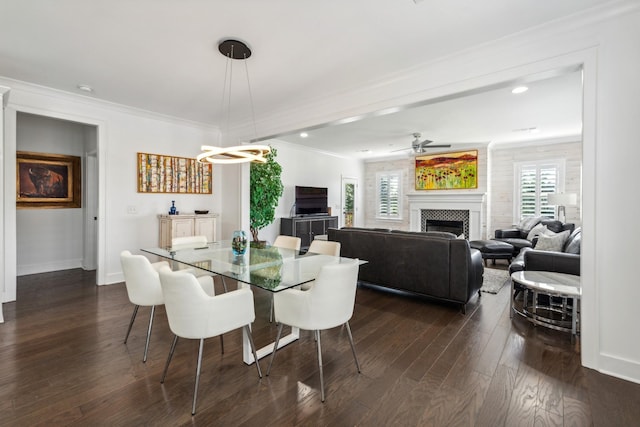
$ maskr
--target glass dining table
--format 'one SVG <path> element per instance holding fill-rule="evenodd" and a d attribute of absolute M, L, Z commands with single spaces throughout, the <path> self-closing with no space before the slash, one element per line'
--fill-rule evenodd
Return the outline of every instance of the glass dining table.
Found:
<path fill-rule="evenodd" d="M 238 281 L 238 286 L 248 285 L 274 293 L 287 289 L 296 287 L 312 281 L 316 278 L 322 266 L 332 264 L 347 262 L 353 262 L 353 259 L 313 253 L 300 254 L 295 250 L 269 246 L 262 248 L 249 247 L 243 255 L 235 255 L 231 247 L 231 241 L 219 241 L 210 243 L 203 247 L 173 250 L 169 248 L 144 248 L 140 251 L 171 261 L 175 270 L 177 264 L 184 265 Z M 245 332 L 243 330 L 243 361 L 249 365 L 255 361 Z M 278 349 L 298 339 L 300 334 L 298 328 L 291 328 L 291 333 L 280 339 Z M 263 357 L 273 352 L 273 342 L 257 350 L 258 359 Z M 360 261 L 361 265 L 367 261 Z"/>

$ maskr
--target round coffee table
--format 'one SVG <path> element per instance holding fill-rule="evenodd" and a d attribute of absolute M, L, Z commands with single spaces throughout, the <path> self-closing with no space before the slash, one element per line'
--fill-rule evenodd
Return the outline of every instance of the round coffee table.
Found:
<path fill-rule="evenodd" d="M 514 313 L 521 315 L 534 324 L 561 331 L 571 332 L 572 341 L 578 332 L 579 317 L 578 310 L 581 295 L 580 276 L 555 272 L 526 270 L 515 272 L 511 275 L 512 283 L 511 311 L 510 315 L 512 318 Z M 514 292 L 516 286 L 520 287 L 523 292 L 523 299 L 521 304 L 515 299 Z"/>

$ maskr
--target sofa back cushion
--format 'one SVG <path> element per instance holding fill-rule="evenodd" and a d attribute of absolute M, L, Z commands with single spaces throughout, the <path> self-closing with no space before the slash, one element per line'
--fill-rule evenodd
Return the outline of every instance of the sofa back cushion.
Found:
<path fill-rule="evenodd" d="M 418 232 L 399 230 L 392 230 L 391 232 L 395 234 L 399 234 L 411 236 L 434 237 L 439 237 L 449 239 L 454 239 L 458 237 L 454 234 L 449 232 L 439 231 L 434 231 Z"/>
<path fill-rule="evenodd" d="M 542 220 L 540 223 L 546 226 L 548 230 L 552 231 L 555 233 L 560 233 L 564 231 L 569 231 L 569 233 L 573 232 L 576 224 L 568 223 L 564 223 L 560 221 L 556 220 Z"/>
<path fill-rule="evenodd" d="M 580 254 L 581 246 L 581 229 L 582 228 L 578 227 L 571 233 L 565 244 L 563 252 L 574 254 Z"/>
<path fill-rule="evenodd" d="M 544 218 L 540 217 L 524 217 L 520 222 L 517 227 L 517 228 L 522 231 L 527 233 L 525 233 L 525 237 L 526 239 L 526 234 L 536 225 L 541 222 L 541 220 Z"/>

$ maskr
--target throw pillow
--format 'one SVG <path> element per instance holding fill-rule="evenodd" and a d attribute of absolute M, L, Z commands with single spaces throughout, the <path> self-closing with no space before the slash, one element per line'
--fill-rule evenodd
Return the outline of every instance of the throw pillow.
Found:
<path fill-rule="evenodd" d="M 567 230 L 553 235 L 541 234 L 538 237 L 537 243 L 535 247 L 536 250 L 548 251 L 561 252 L 563 248 L 564 244 L 567 239 L 569 235 L 569 231 Z"/>
<path fill-rule="evenodd" d="M 546 234 L 544 233 L 548 231 L 547 226 L 542 224 L 538 224 L 531 229 L 527 236 L 527 240 L 532 241 L 536 237 L 541 234 Z"/>

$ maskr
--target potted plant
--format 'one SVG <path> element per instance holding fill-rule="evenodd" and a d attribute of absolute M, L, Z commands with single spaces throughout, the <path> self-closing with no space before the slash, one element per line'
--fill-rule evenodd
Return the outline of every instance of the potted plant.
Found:
<path fill-rule="evenodd" d="M 250 229 L 254 243 L 260 242 L 258 235 L 259 230 L 267 226 L 273 222 L 275 218 L 275 210 L 284 188 L 281 179 L 282 166 L 274 159 L 277 155 L 277 150 L 273 148 L 265 157 L 267 161 L 264 163 L 252 163 L 250 167 Z"/>

